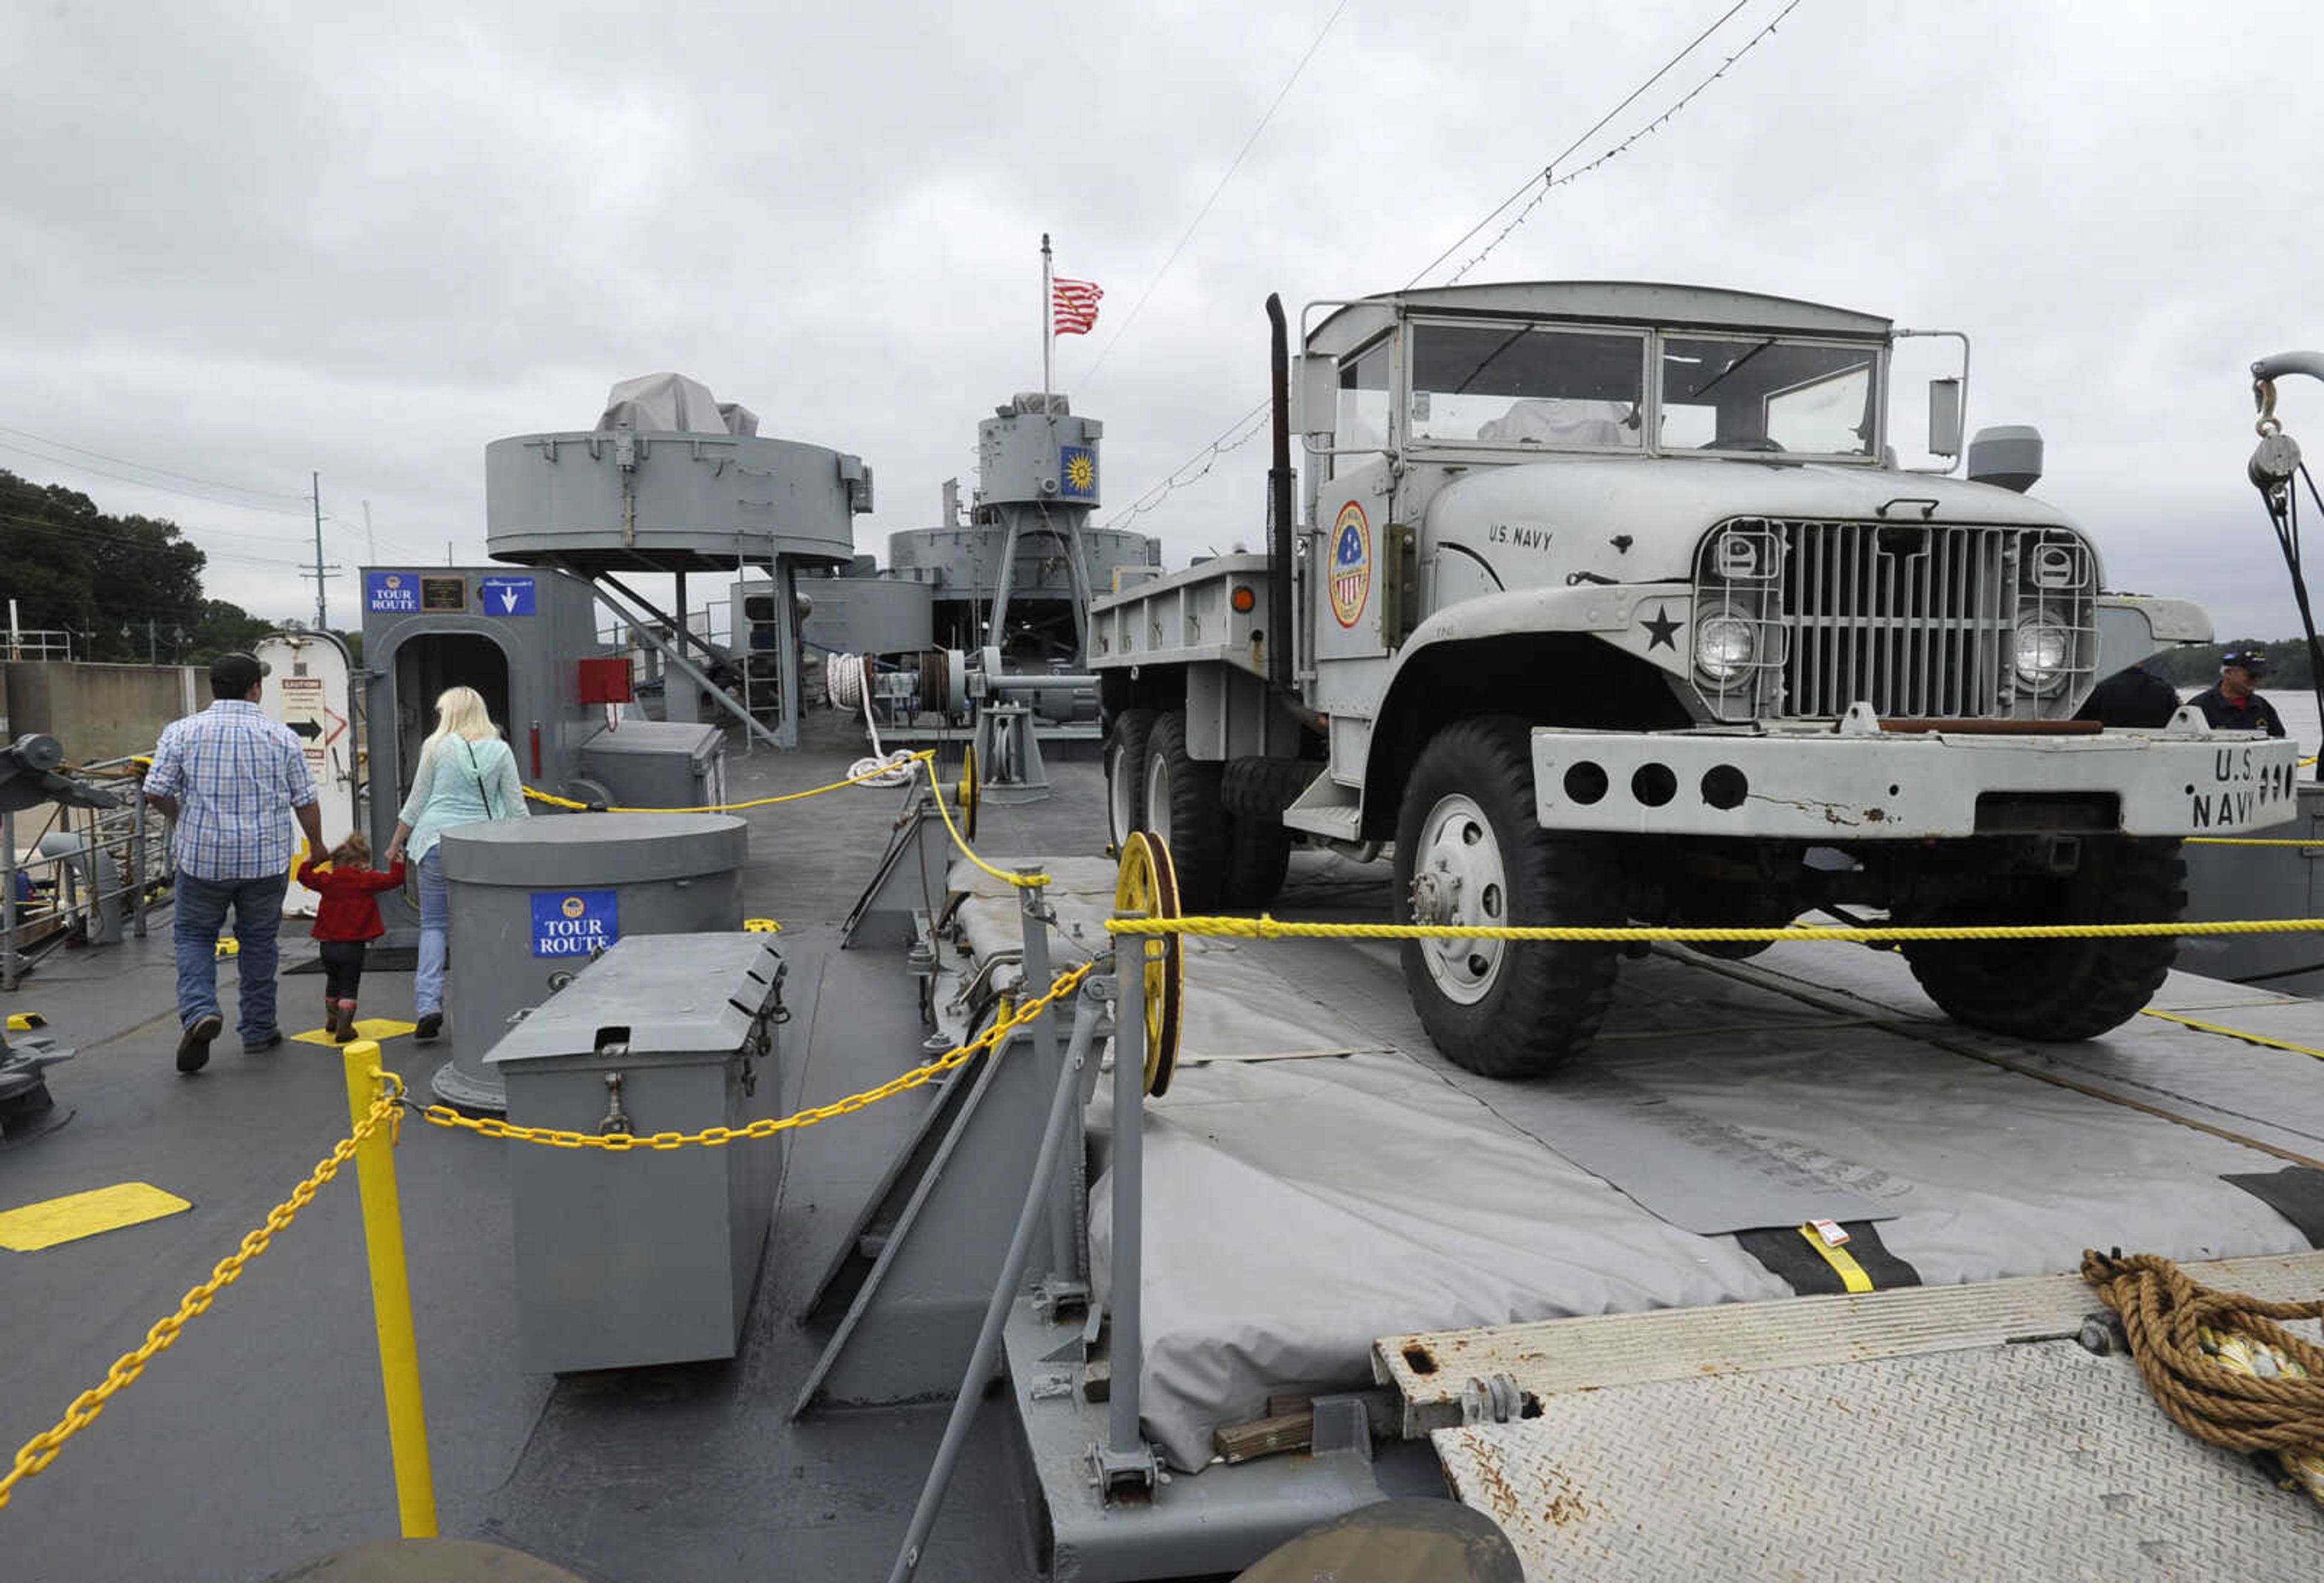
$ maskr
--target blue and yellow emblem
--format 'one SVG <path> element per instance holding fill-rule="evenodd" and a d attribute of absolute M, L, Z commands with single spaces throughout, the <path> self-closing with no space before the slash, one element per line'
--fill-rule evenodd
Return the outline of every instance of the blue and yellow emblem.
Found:
<path fill-rule="evenodd" d="M 1359 503 L 1351 501 L 1341 510 L 1333 528 L 1330 570 L 1330 596 L 1334 615 L 1342 628 L 1354 628 L 1367 606 L 1372 575 L 1371 538 L 1367 517 Z"/>
<path fill-rule="evenodd" d="M 1059 473 L 1061 492 L 1065 499 L 1092 502 L 1097 500 L 1097 466 L 1094 449 L 1089 446 L 1060 446 Z"/>

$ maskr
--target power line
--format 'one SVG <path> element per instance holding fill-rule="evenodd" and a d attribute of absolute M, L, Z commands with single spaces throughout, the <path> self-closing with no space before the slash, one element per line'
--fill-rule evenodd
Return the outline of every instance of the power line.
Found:
<path fill-rule="evenodd" d="M 176 472 L 119 457 L 7 426 L 0 426 L 0 431 L 56 448 L 115 463 L 143 472 L 152 473 L 233 492 L 303 502 L 307 497 L 290 492 L 255 489 Z"/>
<path fill-rule="evenodd" d="M 276 514 L 305 516 L 305 512 L 268 506 L 260 506 L 154 483 L 62 457 L 52 456 L 28 447 L 0 441 L 0 449 L 46 462 L 51 465 L 89 474 L 133 485 L 234 510 L 244 510 Z M 275 542 L 295 542 L 262 534 L 241 532 L 239 536 Z M 221 532 L 235 532 L 239 530 L 217 529 Z"/>
<path fill-rule="evenodd" d="M 106 533 L 83 526 L 0 514 L 0 523 L 17 530 L 42 533 L 83 542 L 115 545 L 150 550 L 174 548 L 167 541 L 158 545 L 134 536 Z M 176 543 L 198 551 L 209 558 L 272 566 L 300 566 L 305 564 L 296 558 L 257 556 L 210 549 L 183 536 Z"/>
<path fill-rule="evenodd" d="M 1269 403 L 1264 400 L 1200 451 L 1171 471 L 1161 483 L 1136 499 L 1131 505 L 1098 526 L 1108 529 L 1120 528 L 1146 512 L 1158 507 L 1173 492 L 1192 485 L 1213 471 L 1220 459 L 1250 441 L 1265 426 L 1265 418 Z M 1199 463 L 1202 466 L 1189 476 L 1180 476 Z"/>
<path fill-rule="evenodd" d="M 1114 346 L 1119 344 L 1215 203 L 1349 4 L 1349 0 L 1340 0 L 1207 198 L 1084 378 L 1084 390 L 1091 385 Z"/>
<path fill-rule="evenodd" d="M 1801 1 L 1792 0 L 1772 22 L 1727 60 L 1717 72 L 1622 143 L 1583 168 L 1559 179 L 1554 168 L 1646 92 L 1748 5 L 1749 0 L 1738 1 L 1517 189 L 1406 282 L 1406 290 L 1441 265 L 1499 216 L 1538 187 L 1532 203 L 1481 251 L 1461 267 L 1452 279 L 1456 281 L 1518 226 L 1554 187 L 1565 184 L 1609 160 L 1665 123 L 1773 31 Z"/>

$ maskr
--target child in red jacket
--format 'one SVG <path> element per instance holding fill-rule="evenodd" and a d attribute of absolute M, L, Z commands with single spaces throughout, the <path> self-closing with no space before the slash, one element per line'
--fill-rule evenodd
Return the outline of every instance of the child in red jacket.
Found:
<path fill-rule="evenodd" d="M 325 1005 L 327 1026 L 338 1044 L 354 1039 L 359 983 L 368 942 L 385 933 L 375 894 L 401 886 L 405 873 L 403 862 L 396 861 L 384 874 L 369 868 L 371 853 L 367 840 L 358 832 L 351 834 L 324 860 L 329 867 L 320 869 L 311 855 L 300 865 L 296 879 L 320 897 L 314 930 L 326 973 Z"/>

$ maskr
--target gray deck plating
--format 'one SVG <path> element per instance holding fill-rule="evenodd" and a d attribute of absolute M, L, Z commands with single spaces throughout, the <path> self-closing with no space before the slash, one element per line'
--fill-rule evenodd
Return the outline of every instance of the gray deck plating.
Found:
<path fill-rule="evenodd" d="M 2194 1442 L 2155 1408 L 2128 1357 L 2098 1358 L 2067 1341 L 1622 1387 L 1553 1398 L 1537 1419 L 1438 1431 L 1432 1440 L 1461 1498 L 1494 1517 L 1520 1551 L 1529 1579 L 2151 1578 L 2286 1583 L 2315 1578 L 2324 1509 L 2278 1486 L 2249 1459 Z"/>

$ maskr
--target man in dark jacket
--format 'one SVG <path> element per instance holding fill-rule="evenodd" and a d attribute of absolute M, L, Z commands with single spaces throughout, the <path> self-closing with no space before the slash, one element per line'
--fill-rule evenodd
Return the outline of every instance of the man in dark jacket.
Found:
<path fill-rule="evenodd" d="M 2200 711 L 2213 730 L 2264 731 L 2272 737 L 2282 738 L 2286 732 L 2274 708 L 2254 690 L 2257 681 L 2267 673 L 2267 656 L 2255 647 L 2224 653 L 2219 684 L 2189 700 L 2189 705 Z"/>
<path fill-rule="evenodd" d="M 2101 680 L 2073 718 L 2098 722 L 2104 727 L 2159 729 L 2169 725 L 2181 704 L 2176 690 L 2169 683 L 2137 664 Z"/>

